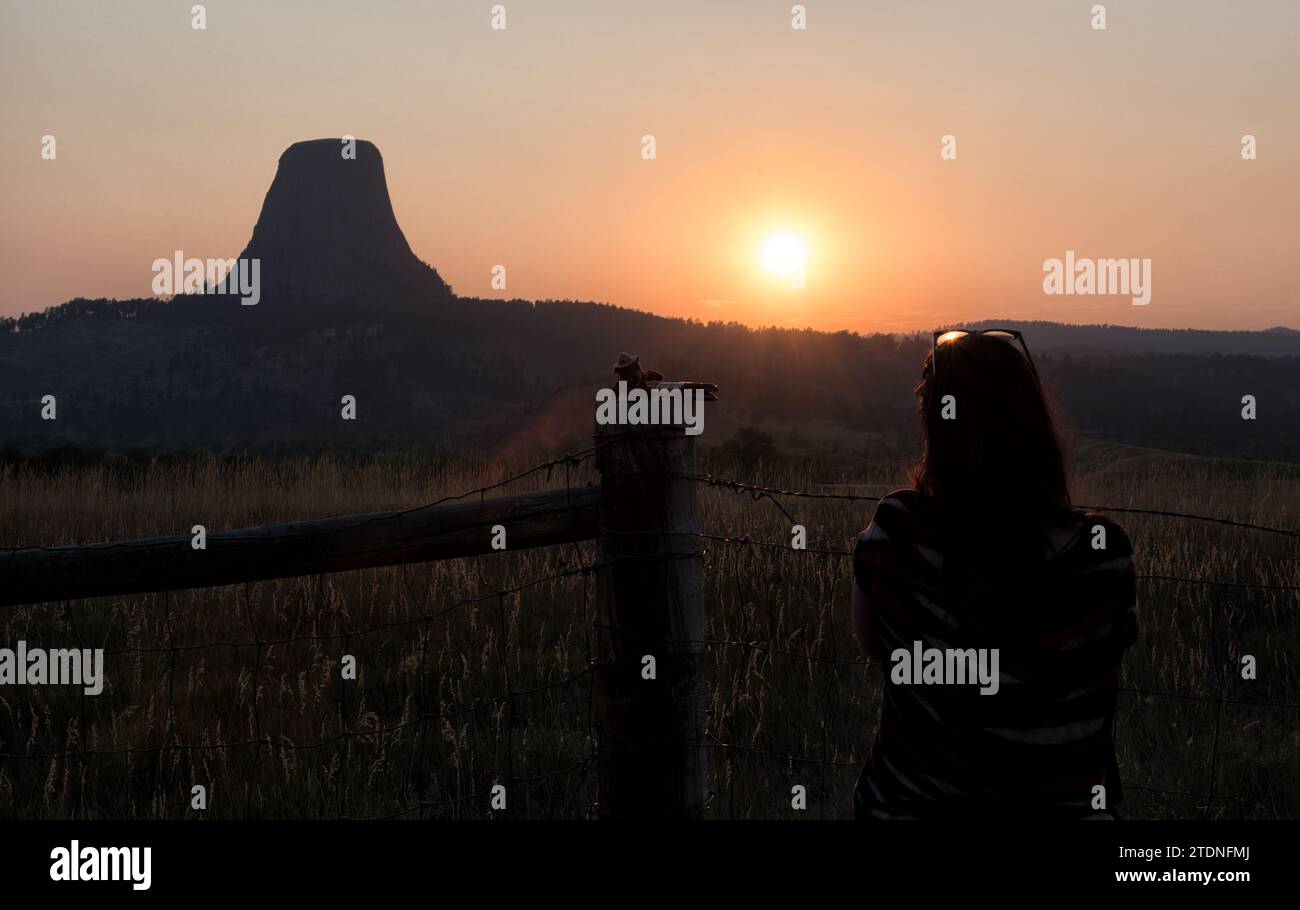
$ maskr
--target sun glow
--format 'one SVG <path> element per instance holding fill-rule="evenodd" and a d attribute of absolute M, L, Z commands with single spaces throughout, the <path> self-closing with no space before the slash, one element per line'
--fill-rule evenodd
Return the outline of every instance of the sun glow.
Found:
<path fill-rule="evenodd" d="M 771 236 L 766 242 L 763 249 L 763 261 L 767 270 L 774 274 L 787 277 L 800 273 L 804 270 L 807 260 L 807 251 L 804 241 L 799 236 L 789 233 L 782 233 Z"/>

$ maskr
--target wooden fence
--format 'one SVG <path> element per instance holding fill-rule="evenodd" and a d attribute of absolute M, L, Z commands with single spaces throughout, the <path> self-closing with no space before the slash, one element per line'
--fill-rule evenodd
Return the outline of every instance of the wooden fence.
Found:
<path fill-rule="evenodd" d="M 594 730 L 597 754 L 597 813 L 605 818 L 700 817 L 707 798 L 702 669 L 704 638 L 702 560 L 694 485 L 683 477 L 694 473 L 694 439 L 677 427 L 596 427 L 596 459 L 601 485 L 439 504 L 397 512 L 372 513 L 212 533 L 198 550 L 193 534 L 78 546 L 18 548 L 0 556 L 0 606 L 213 586 L 472 556 L 492 552 L 495 526 L 504 528 L 509 551 L 597 539 L 597 652 L 593 654 Z"/>

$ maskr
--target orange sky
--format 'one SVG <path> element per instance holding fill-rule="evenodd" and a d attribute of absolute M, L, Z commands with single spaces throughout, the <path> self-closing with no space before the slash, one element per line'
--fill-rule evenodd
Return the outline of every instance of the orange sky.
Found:
<path fill-rule="evenodd" d="M 248 239 L 280 152 L 294 140 L 352 134 L 381 148 L 397 217 L 413 249 L 464 295 L 588 299 L 703 319 L 864 331 L 926 328 L 986 317 L 1218 328 L 1300 327 L 1300 295 L 1291 272 L 1300 257 L 1299 3 L 1109 2 L 1105 32 L 1090 28 L 1090 2 L 807 2 L 807 31 L 790 29 L 790 2 L 604 2 L 505 0 L 507 29 L 490 29 L 490 2 L 207 2 L 207 30 L 192 30 L 188 3 L 0 1 L 0 193 L 6 216 L 0 224 L 0 316 L 39 309 L 76 296 L 148 296 L 152 261 L 179 249 L 198 258 L 235 256 Z M 1082 257 L 1152 259 L 1152 304 L 1134 308 L 1127 297 L 1045 297 L 1042 263 L 1070 248 Z M 778 229 L 802 234 L 810 252 L 802 291 L 762 269 L 762 243 Z M 1257 136 L 1259 160 L 1241 160 L 1242 134 Z M 491 267 L 507 266 L 508 291 L 491 290 Z M 41 160 L 42 135 L 57 137 L 57 160 Z M 940 159 L 940 138 L 956 136 L 957 160 Z M 642 161 L 640 138 L 655 135 L 657 159 Z"/>

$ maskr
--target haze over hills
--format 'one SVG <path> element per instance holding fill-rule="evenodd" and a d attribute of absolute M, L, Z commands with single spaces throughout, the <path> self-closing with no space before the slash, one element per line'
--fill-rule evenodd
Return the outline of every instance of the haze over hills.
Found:
<path fill-rule="evenodd" d="M 1268 357 L 1300 356 L 1300 331 L 1282 326 L 1260 331 L 1233 331 L 1186 329 L 1158 329 L 1111 325 L 1079 325 L 1048 322 L 989 319 L 974 323 L 975 328 L 1005 327 L 1018 329 L 1034 341 L 1034 350 L 1079 354 L 1104 353 L 1213 354 L 1244 354 Z"/>
<path fill-rule="evenodd" d="M 243 257 L 260 259 L 261 299 L 255 307 L 215 294 L 117 301 L 81 299 L 0 323 L 0 443 L 29 449 L 65 443 L 106 447 L 377 448 L 417 444 L 489 449 L 505 445 L 553 449 L 583 444 L 590 431 L 594 389 L 611 381 L 610 365 L 620 350 L 632 350 L 672 378 L 702 378 L 723 386 L 711 424 L 727 432 L 748 424 L 788 433 L 812 421 L 870 434 L 886 454 L 915 438 L 914 386 L 929 337 L 816 332 L 670 319 L 598 303 L 457 298 L 435 270 L 414 255 L 393 215 L 379 150 L 358 140 L 355 160 L 342 157 L 340 139 L 298 142 L 284 152 Z M 1261 332 L 1177 331 L 988 321 L 1020 328 L 1076 429 L 1114 441 L 1288 460 L 1300 455 L 1300 333 L 1285 328 Z M 1240 419 L 1243 394 L 1258 396 L 1259 420 Z M 357 421 L 340 420 L 342 395 L 357 396 Z M 41 399 L 54 394 L 58 420 L 41 420 Z M 707 423 L 704 444 L 723 442 Z"/>

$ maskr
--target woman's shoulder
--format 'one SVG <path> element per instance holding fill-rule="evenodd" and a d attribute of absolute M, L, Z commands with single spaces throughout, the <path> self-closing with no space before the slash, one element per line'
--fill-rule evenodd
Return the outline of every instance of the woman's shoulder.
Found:
<path fill-rule="evenodd" d="M 913 488 L 900 488 L 887 494 L 878 501 L 870 524 L 861 536 L 865 539 L 889 539 L 893 540 L 914 538 L 920 530 L 927 526 L 930 519 L 931 503 L 925 494 Z"/>
<path fill-rule="evenodd" d="M 883 496 L 877 504 L 876 513 L 887 512 L 916 513 L 926 509 L 929 501 L 929 496 L 914 488 L 899 488 Z"/>

